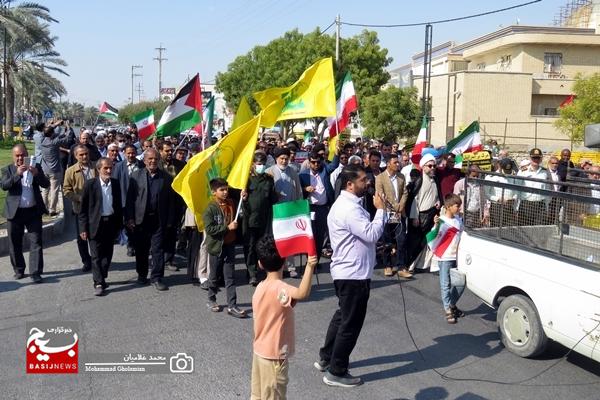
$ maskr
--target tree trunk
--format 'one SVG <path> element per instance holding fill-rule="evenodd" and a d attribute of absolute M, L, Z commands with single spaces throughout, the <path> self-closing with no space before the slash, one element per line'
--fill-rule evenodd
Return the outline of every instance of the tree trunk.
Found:
<path fill-rule="evenodd" d="M 14 100 L 15 102 L 14 88 L 11 83 L 7 79 L 6 84 L 6 105 L 5 103 L 6 111 L 5 130 L 7 137 L 12 137 L 13 133 L 14 119 Z"/>

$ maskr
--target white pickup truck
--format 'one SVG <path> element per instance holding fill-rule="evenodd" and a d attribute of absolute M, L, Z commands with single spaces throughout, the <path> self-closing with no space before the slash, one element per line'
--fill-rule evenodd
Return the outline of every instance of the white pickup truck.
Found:
<path fill-rule="evenodd" d="M 503 344 L 512 352 L 523 357 L 533 357 L 543 352 L 549 339 L 557 342 L 596 361 L 600 361 L 600 230 L 590 222 L 600 210 L 600 200 L 590 193 L 594 188 L 590 182 L 564 183 L 565 192 L 535 188 L 536 180 L 490 174 L 472 180 L 465 193 L 465 210 L 469 210 L 469 201 L 479 201 L 483 223 L 477 218 L 465 218 L 465 231 L 462 236 L 458 253 L 458 270 L 465 275 L 467 288 L 487 304 L 497 310 L 497 321 Z M 522 223 L 531 220 L 531 225 Z M 541 198 L 542 203 L 534 204 Z"/>

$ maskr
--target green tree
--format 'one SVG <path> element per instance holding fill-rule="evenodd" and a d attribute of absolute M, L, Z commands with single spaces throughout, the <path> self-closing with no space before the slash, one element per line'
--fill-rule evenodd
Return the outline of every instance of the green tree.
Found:
<path fill-rule="evenodd" d="M 6 7 L 0 8 L 0 23 L 3 29 L 0 38 L 7 58 L 2 60 L 3 80 L 6 92 L 5 105 L 5 132 L 11 132 L 14 123 L 15 89 L 23 95 L 22 103 L 26 102 L 24 93 L 28 90 L 38 90 L 38 85 L 42 87 L 42 93 L 52 95 L 63 95 L 65 91 L 61 83 L 47 71 L 52 71 L 67 75 L 62 67 L 66 66 L 66 62 L 60 58 L 60 54 L 54 50 L 54 45 L 57 38 L 50 34 L 48 22 L 59 22 L 52 18 L 48 8 L 36 3 L 25 2 L 13 7 Z"/>
<path fill-rule="evenodd" d="M 84 108 L 84 112 L 83 121 L 82 125 L 90 126 L 94 124 L 99 114 L 99 109 L 93 106 L 89 106 Z"/>
<path fill-rule="evenodd" d="M 581 75 L 576 76 L 573 86 L 573 92 L 576 96 L 574 100 L 569 104 L 559 109 L 559 119 L 555 122 L 555 126 L 570 138 L 574 143 L 581 143 L 583 139 L 584 133 L 585 125 L 599 123 L 600 121 L 600 73 L 596 73 L 588 77 L 584 77 Z"/>
<path fill-rule="evenodd" d="M 236 110 L 243 95 L 247 97 L 252 108 L 258 112 L 258 107 L 251 94 L 268 88 L 289 86 L 299 78 L 303 71 L 320 58 L 335 56 L 335 36 L 323 34 L 317 29 L 307 34 L 302 34 L 297 29 L 287 32 L 281 37 L 273 40 L 266 45 L 255 47 L 245 55 L 239 56 L 229 65 L 227 71 L 218 73 L 216 79 L 216 89 L 223 93 L 231 109 Z M 387 49 L 380 47 L 377 33 L 365 30 L 358 35 L 340 41 L 341 51 L 340 61 L 334 65 L 336 79 L 340 79 L 348 69 L 352 73 L 355 89 L 360 102 L 362 98 L 377 93 L 380 87 L 389 80 L 389 74 L 385 69 L 391 62 Z M 294 122 L 285 122 L 284 131 L 289 131 Z M 316 127 L 323 118 L 318 118 L 313 121 Z"/>
<path fill-rule="evenodd" d="M 386 140 L 395 140 L 399 138 L 406 138 L 414 136 L 418 131 L 421 111 L 416 88 L 403 88 L 389 87 L 375 95 L 366 98 L 362 104 L 362 122 L 366 129 L 365 134 L 369 137 Z"/>
<path fill-rule="evenodd" d="M 145 101 L 133 104 L 128 104 L 119 109 L 119 121 L 123 123 L 129 123 L 133 122 L 132 117 L 137 114 L 142 112 L 148 109 L 153 109 L 155 122 L 157 125 L 164 111 L 169 104 L 169 101 L 159 100 L 154 101 Z"/>

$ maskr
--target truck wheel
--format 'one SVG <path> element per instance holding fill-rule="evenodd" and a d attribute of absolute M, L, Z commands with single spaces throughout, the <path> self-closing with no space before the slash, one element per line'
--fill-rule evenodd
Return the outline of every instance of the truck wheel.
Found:
<path fill-rule="evenodd" d="M 528 358 L 536 356 L 544 351 L 548 341 L 535 306 L 530 299 L 522 295 L 511 295 L 503 300 L 500 304 L 497 314 L 497 321 L 501 334 L 501 339 L 504 346 L 510 351 L 522 357 Z"/>

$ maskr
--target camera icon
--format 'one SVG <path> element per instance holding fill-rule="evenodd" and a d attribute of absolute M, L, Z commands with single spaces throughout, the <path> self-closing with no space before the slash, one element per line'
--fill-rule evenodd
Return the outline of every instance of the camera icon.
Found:
<path fill-rule="evenodd" d="M 170 362 L 169 366 L 172 373 L 192 373 L 194 369 L 194 362 L 193 357 L 189 356 L 185 353 L 178 353 L 174 356 L 170 357 Z"/>

